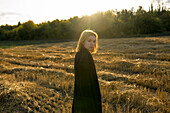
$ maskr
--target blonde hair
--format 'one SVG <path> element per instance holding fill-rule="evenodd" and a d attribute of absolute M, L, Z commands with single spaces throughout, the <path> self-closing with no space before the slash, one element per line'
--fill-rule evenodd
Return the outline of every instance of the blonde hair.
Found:
<path fill-rule="evenodd" d="M 82 47 L 83 45 L 84 47 L 83 43 L 88 39 L 88 37 L 92 35 L 96 37 L 96 42 L 94 48 L 91 52 L 92 53 L 96 53 L 98 48 L 98 37 L 97 33 L 92 30 L 84 30 L 81 34 L 79 38 L 79 40 L 77 45 L 76 52 L 80 51 Z"/>

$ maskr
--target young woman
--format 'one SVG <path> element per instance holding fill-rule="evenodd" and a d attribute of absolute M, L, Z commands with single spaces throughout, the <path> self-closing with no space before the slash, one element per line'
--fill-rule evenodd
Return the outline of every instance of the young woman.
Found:
<path fill-rule="evenodd" d="M 98 79 L 95 66 L 91 53 L 95 53 L 97 51 L 98 45 L 98 37 L 97 33 L 91 30 L 84 30 L 81 34 L 79 41 L 77 45 L 74 65 L 75 76 L 74 91 L 74 96 L 72 108 L 72 113 L 102 113 L 101 96 L 98 80 Z"/>

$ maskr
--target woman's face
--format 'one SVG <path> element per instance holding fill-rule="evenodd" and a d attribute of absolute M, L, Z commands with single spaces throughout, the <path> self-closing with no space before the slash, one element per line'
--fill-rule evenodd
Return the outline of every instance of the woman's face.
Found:
<path fill-rule="evenodd" d="M 92 35 L 88 37 L 87 40 L 86 39 L 84 43 L 83 43 L 85 48 L 89 50 L 90 51 L 92 51 L 93 50 L 96 43 L 96 37 L 93 35 Z"/>

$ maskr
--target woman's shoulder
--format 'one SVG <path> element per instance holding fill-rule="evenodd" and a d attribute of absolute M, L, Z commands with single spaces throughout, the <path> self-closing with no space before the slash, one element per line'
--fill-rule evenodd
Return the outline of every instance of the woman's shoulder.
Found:
<path fill-rule="evenodd" d="M 87 51 L 78 51 L 76 54 L 76 56 L 80 56 L 84 57 L 85 56 L 89 56 L 91 54 Z"/>
<path fill-rule="evenodd" d="M 75 57 L 78 57 L 80 54 L 80 52 L 76 52 Z"/>
<path fill-rule="evenodd" d="M 80 52 L 76 52 L 75 57 L 77 59 L 83 59 L 81 60 L 85 59 L 83 60 L 89 59 L 90 56 L 87 52 L 83 51 L 78 51 Z"/>

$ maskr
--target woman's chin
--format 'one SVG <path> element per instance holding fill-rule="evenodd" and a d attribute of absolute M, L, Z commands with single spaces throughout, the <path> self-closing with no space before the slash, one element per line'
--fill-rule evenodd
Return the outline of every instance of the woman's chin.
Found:
<path fill-rule="evenodd" d="M 89 51 L 92 51 L 94 49 L 89 49 Z"/>

